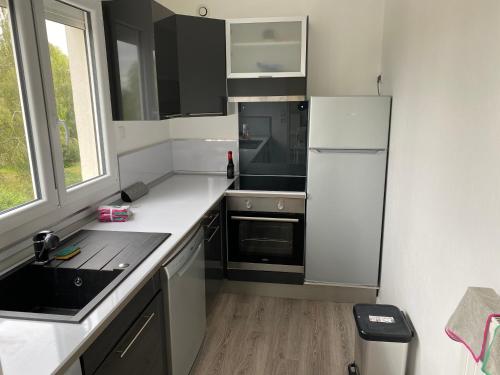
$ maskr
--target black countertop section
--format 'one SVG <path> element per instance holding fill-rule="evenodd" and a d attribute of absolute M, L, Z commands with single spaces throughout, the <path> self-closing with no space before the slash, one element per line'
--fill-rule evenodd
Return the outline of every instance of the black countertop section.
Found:
<path fill-rule="evenodd" d="M 235 182 L 231 189 L 236 190 L 248 190 L 271 191 L 302 192 L 306 192 L 306 177 L 294 176 L 240 176 Z"/>
<path fill-rule="evenodd" d="M 45 267 L 53 267 L 77 269 L 104 270 L 108 270 L 119 269 L 118 265 L 121 263 L 129 263 L 131 268 L 134 268 L 171 235 L 167 233 L 157 233 L 135 232 L 85 230 L 80 230 L 63 241 L 58 248 L 51 253 L 52 258 L 59 250 L 72 245 L 77 245 L 81 252 L 74 257 L 68 260 L 53 260 Z"/>
<path fill-rule="evenodd" d="M 63 241 L 58 248 L 49 254 L 52 259 L 60 249 L 74 245 L 80 247 L 80 253 L 68 260 L 52 260 L 46 265 L 28 264 L 12 271 L 0 279 L 0 317 L 55 321 L 71 323 L 78 323 L 149 255 L 171 235 L 167 233 L 156 233 L 105 231 L 81 230 Z"/>

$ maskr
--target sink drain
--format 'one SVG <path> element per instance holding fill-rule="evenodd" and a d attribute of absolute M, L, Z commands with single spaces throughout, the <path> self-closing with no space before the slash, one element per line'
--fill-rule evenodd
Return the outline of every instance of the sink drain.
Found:
<path fill-rule="evenodd" d="M 81 277 L 77 276 L 74 280 L 74 282 L 73 280 L 75 286 L 80 287 L 83 285 L 83 279 Z"/>

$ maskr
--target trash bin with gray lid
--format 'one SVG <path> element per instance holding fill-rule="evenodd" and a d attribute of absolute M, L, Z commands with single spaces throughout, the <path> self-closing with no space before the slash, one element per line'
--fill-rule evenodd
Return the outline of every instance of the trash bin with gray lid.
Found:
<path fill-rule="evenodd" d="M 358 304 L 353 307 L 353 312 L 359 336 L 356 340 L 355 366 L 351 366 L 350 371 L 357 366 L 358 375 L 404 375 L 406 372 L 406 366 L 408 347 L 414 335 L 412 326 L 405 314 L 397 307 L 392 305 L 372 304 Z"/>

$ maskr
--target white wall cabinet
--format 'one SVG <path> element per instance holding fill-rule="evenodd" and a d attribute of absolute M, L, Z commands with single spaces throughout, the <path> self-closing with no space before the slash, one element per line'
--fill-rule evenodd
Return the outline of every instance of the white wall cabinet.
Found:
<path fill-rule="evenodd" d="M 281 17 L 283 18 L 238 19 L 226 20 L 226 27 L 227 78 L 258 78 L 281 77 L 306 77 L 307 23 L 307 17 Z"/>

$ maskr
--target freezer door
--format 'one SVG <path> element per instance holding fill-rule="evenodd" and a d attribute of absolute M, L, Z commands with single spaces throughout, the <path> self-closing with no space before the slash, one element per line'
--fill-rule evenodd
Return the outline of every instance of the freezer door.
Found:
<path fill-rule="evenodd" d="M 310 106 L 309 148 L 350 149 L 386 149 L 388 142 L 388 133 L 391 99 L 390 97 L 374 97 L 311 97 Z"/>
<path fill-rule="evenodd" d="M 309 156 L 307 215 L 306 230 L 306 281 L 374 286 L 378 285 L 379 259 L 380 255 L 386 162 L 386 151 L 349 152 L 343 151 L 324 151 L 318 152 L 310 151 Z"/>

